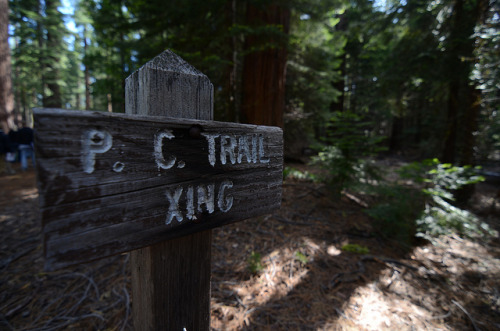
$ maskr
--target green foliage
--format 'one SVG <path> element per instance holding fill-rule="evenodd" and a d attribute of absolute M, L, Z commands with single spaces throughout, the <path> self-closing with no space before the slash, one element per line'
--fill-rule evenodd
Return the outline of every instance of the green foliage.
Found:
<path fill-rule="evenodd" d="M 454 200 L 453 193 L 464 186 L 474 184 L 485 179 L 477 174 L 478 168 L 467 166 L 461 167 L 441 163 L 436 159 L 429 159 L 421 162 L 412 163 L 399 169 L 398 173 L 401 178 L 413 180 L 411 188 L 400 185 L 382 185 L 376 188 L 379 203 L 367 210 L 367 214 L 374 218 L 374 226 L 384 237 L 393 239 L 407 246 L 411 243 L 414 236 L 424 238 L 431 241 L 438 236 L 453 233 L 468 237 L 488 236 L 494 234 L 487 224 L 480 221 L 475 215 L 452 204 Z"/>
<path fill-rule="evenodd" d="M 463 167 L 454 166 L 450 164 L 440 164 L 438 160 L 435 158 L 436 165 L 434 168 L 427 172 L 428 178 L 424 179 L 424 182 L 429 183 L 430 187 L 422 191 L 430 196 L 435 196 L 454 201 L 453 191 L 457 190 L 466 185 L 469 185 L 484 181 L 484 177 L 476 174 L 476 170 L 480 170 L 480 167 L 463 166 Z"/>
<path fill-rule="evenodd" d="M 295 259 L 299 261 L 299 262 L 303 264 L 307 264 L 308 263 L 308 259 L 306 255 L 299 251 L 296 251 L 295 254 Z"/>
<path fill-rule="evenodd" d="M 336 112 L 328 124 L 328 129 L 325 141 L 326 145 L 322 147 L 318 155 L 312 158 L 312 162 L 327 170 L 327 173 L 323 179 L 336 197 L 340 197 L 341 191 L 349 187 L 354 188 L 371 184 L 380 179 L 380 172 L 376 165 L 368 159 L 383 149 L 379 144 L 384 138 L 373 136 L 368 129 L 372 123 L 363 121 L 361 117 L 350 112 Z"/>
<path fill-rule="evenodd" d="M 76 32 L 69 33 L 64 26 L 72 18 L 61 14 L 60 1 L 10 0 L 10 41 L 12 52 L 16 111 L 28 113 L 30 108 L 39 106 L 59 88 L 64 108 L 80 108 L 85 82 L 81 71 L 83 67 L 89 70 L 94 109 L 106 109 L 110 104 L 114 111 L 122 111 L 124 102 L 123 79 L 140 66 L 169 47 L 209 77 L 214 85 L 215 117 L 222 120 L 239 121 L 242 107 L 244 86 L 242 76 L 245 55 L 257 50 L 247 46 L 250 37 L 265 40 L 255 48 L 263 50 L 286 46 L 287 54 L 286 104 L 275 111 L 285 111 L 285 138 L 288 146 L 292 140 L 300 151 L 314 141 L 326 137 L 324 149 L 318 161 L 334 171 L 328 176 L 335 193 L 363 182 L 370 169 L 369 164 L 360 164 L 364 154 L 351 155 L 376 136 L 386 135 L 391 150 L 405 153 L 410 151 L 421 157 L 440 157 L 445 137 L 457 137 L 449 144 L 457 156 L 451 157 L 469 163 L 473 156 L 482 159 L 500 159 L 500 113 L 498 109 L 499 59 L 499 3 L 491 1 L 481 9 L 478 1 L 453 2 L 439 1 L 386 1 L 383 6 L 378 1 L 360 0 L 345 1 L 325 0 L 260 1 L 192 0 L 185 1 L 135 0 L 120 1 L 112 0 L 74 1 Z M 291 13 L 289 34 L 285 33 L 283 26 L 274 24 L 251 24 L 245 9 L 249 6 L 280 6 Z M 370 123 L 362 128 L 353 128 L 354 135 L 338 126 L 342 123 Z M 332 141 L 331 132 L 338 132 L 337 137 Z M 347 119 L 359 115 L 363 120 Z"/>
<path fill-rule="evenodd" d="M 346 244 L 341 247 L 341 249 L 342 251 L 355 253 L 358 254 L 369 254 L 370 252 L 369 248 L 356 244 Z"/>
<path fill-rule="evenodd" d="M 300 180 L 314 181 L 318 178 L 313 174 L 309 173 L 308 171 L 302 172 L 292 167 L 290 167 L 286 166 L 283 171 L 283 177 L 284 179 L 288 178 L 292 178 Z"/>
<path fill-rule="evenodd" d="M 493 232 L 486 223 L 481 222 L 475 215 L 467 211 L 452 205 L 454 200 L 453 192 L 461 188 L 466 185 L 470 185 L 483 181 L 484 177 L 476 174 L 479 167 L 466 166 L 460 167 L 449 164 L 442 164 L 436 159 L 423 161 L 421 164 L 411 164 L 401 170 L 401 174 L 407 178 L 409 178 L 417 176 L 417 180 L 426 184 L 422 191 L 427 197 L 426 205 L 425 209 L 421 215 L 416 221 L 417 231 L 417 236 L 432 240 L 432 238 L 454 232 L 466 237 L 488 236 L 493 234 Z M 423 171 L 420 176 L 413 170 L 418 169 Z"/>
<path fill-rule="evenodd" d="M 465 166 L 461 167 L 440 163 L 436 158 L 418 163 L 413 163 L 401 169 L 399 174 L 404 178 L 409 178 L 421 183 L 425 186 L 420 190 L 426 197 L 426 207 L 416 221 L 417 236 L 430 240 L 434 237 L 454 232 L 466 237 L 487 236 L 492 235 L 493 232 L 488 225 L 482 222 L 473 214 L 467 211 L 452 205 L 454 200 L 453 192 L 461 188 L 466 185 L 470 185 L 483 181 L 483 177 L 477 174 L 478 167 Z"/>
<path fill-rule="evenodd" d="M 392 185 L 386 184 L 374 188 L 378 197 L 378 203 L 372 207 L 366 210 L 366 213 L 374 219 L 373 226 L 376 231 L 385 238 L 393 240 L 407 247 L 411 246 L 416 230 L 415 220 L 419 217 L 424 206 L 424 202 L 425 198 L 423 193 L 416 189 L 406 187 L 398 185 Z"/>
<path fill-rule="evenodd" d="M 257 252 L 253 251 L 252 252 L 247 260 L 247 267 L 250 272 L 254 275 L 258 273 L 264 269 L 264 268 L 261 262 L 261 254 Z"/>
<path fill-rule="evenodd" d="M 287 107 L 285 128 L 300 126 L 303 134 L 305 123 L 309 129 L 320 130 L 330 115 L 330 104 L 342 94 L 333 87 L 332 82 L 342 79 L 338 71 L 340 64 L 339 58 L 342 54 L 345 41 L 343 37 L 335 32 L 335 25 L 339 22 L 332 19 L 338 11 L 333 4 L 323 12 L 317 11 L 318 7 L 324 7 L 324 3 L 317 2 L 308 6 L 299 5 L 300 10 L 295 11 L 292 17 L 290 42 L 288 58 L 286 87 Z"/>
<path fill-rule="evenodd" d="M 422 237 L 432 242 L 434 237 L 455 233 L 469 238 L 494 236 L 496 234 L 494 230 L 490 228 L 488 224 L 480 221 L 477 216 L 467 211 L 454 206 L 438 195 L 431 195 L 432 200 L 427 204 L 425 209 L 421 216 L 416 222 L 418 231 L 417 236 Z"/>
<path fill-rule="evenodd" d="M 484 20 L 476 28 L 475 34 L 476 44 L 475 55 L 477 59 L 476 64 L 472 73 L 472 80 L 477 87 L 481 92 L 481 107 L 479 121 L 479 127 L 477 140 L 478 144 L 478 156 L 483 159 L 489 159 L 500 160 L 500 117 L 498 93 L 498 87 L 500 83 L 500 67 L 497 62 L 500 57 L 500 32 L 500 18 L 498 14 L 500 11 L 500 2 L 494 1 L 489 4 L 488 10 L 484 16 Z"/>

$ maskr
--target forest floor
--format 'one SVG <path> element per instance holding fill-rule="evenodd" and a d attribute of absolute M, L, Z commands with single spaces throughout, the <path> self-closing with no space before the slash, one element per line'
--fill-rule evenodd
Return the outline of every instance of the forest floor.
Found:
<path fill-rule="evenodd" d="M 382 239 L 374 233 L 372 221 L 365 213 L 362 198 L 344 195 L 341 200 L 333 200 L 322 185 L 287 178 L 284 183 L 282 208 L 274 214 L 252 219 L 215 229 L 212 250 L 211 326 L 214 330 L 500 330 L 500 243 L 497 237 L 489 242 L 468 240 L 454 236 L 440 237 L 435 245 L 422 241 L 410 247 L 403 247 L 397 243 Z M 35 175 L 33 171 L 0 176 L 0 330 L 132 330 L 129 257 L 125 254 L 53 272 L 44 272 Z M 500 202 L 498 198 L 499 187 L 481 183 L 477 187 L 473 206 L 476 212 L 496 230 L 500 230 Z M 342 250 L 345 244 L 356 244 L 370 250 L 361 254 Z"/>

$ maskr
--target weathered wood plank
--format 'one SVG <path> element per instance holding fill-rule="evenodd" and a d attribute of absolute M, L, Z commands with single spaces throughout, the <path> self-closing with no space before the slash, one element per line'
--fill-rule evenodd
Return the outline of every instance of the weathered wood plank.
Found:
<path fill-rule="evenodd" d="M 210 285 L 211 230 L 195 233 L 189 236 L 167 241 L 160 244 L 133 252 L 132 285 L 135 293 L 140 295 L 133 295 L 133 317 L 135 330 L 209 330 L 210 322 Z M 170 267 L 176 267 L 173 271 Z M 187 238 L 189 244 L 185 243 Z"/>
<path fill-rule="evenodd" d="M 133 305 L 134 327 L 136 331 L 163 330 L 193 330 L 208 331 L 210 324 L 210 309 L 211 247 L 212 229 L 180 237 L 174 241 L 165 241 L 130 252 L 130 264 L 132 271 L 132 290 L 133 298 L 139 298 Z M 126 113 L 133 114 L 154 115 L 209 120 L 213 120 L 213 87 L 208 78 L 173 53 L 167 50 L 149 62 L 126 80 Z M 149 95 L 154 96 L 145 103 L 136 103 L 138 96 Z M 192 83 L 187 85 L 186 80 Z"/>
<path fill-rule="evenodd" d="M 205 75 L 190 65 L 172 52 L 167 50 L 150 61 L 127 78 L 125 82 L 126 100 L 126 114 L 132 114 L 154 116 L 166 116 L 180 118 L 208 120 L 213 120 L 213 86 Z"/>
<path fill-rule="evenodd" d="M 282 164 L 282 130 L 275 128 L 208 121 L 139 116 L 82 111 L 70 111 L 50 109 L 38 109 L 34 111 L 36 134 L 36 146 L 43 231 L 45 235 L 47 266 L 51 268 L 77 263 L 146 246 L 159 241 L 233 222 L 268 212 L 280 207 L 281 199 Z M 150 237 L 152 232 L 163 234 Z"/>

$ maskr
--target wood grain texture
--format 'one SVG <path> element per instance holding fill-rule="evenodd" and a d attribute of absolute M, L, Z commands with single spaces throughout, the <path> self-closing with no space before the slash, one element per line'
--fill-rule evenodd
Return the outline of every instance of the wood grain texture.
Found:
<path fill-rule="evenodd" d="M 126 115 L 84 111 L 69 111 L 52 109 L 39 109 L 34 112 L 36 135 L 36 150 L 43 231 L 45 236 L 46 260 L 49 269 L 99 258 L 147 246 L 164 240 L 226 224 L 270 212 L 278 208 L 281 202 L 282 166 L 282 131 L 278 128 L 207 121 Z M 215 138 L 214 165 L 209 164 L 209 140 L 204 136 L 217 135 L 231 137 L 244 137 L 248 143 L 262 141 L 263 160 L 268 163 L 260 163 L 258 154 L 255 163 L 244 156 L 238 164 L 238 146 L 234 147 L 235 163 L 230 163 L 230 153 L 226 153 L 226 165 L 221 162 L 221 138 Z M 109 151 L 93 154 L 93 168 L 91 173 L 86 173 L 82 156 L 86 138 L 85 133 L 91 130 L 105 132 L 113 139 Z M 155 161 L 155 136 L 166 131 L 173 133 L 174 138 L 162 140 L 163 147 L 161 156 L 166 160 L 176 160 L 170 169 L 161 169 Z M 214 189 L 214 210 L 210 214 L 204 204 L 200 215 L 197 210 L 197 188 L 207 189 L 211 184 Z M 176 218 L 166 225 L 171 203 L 166 194 L 173 196 L 176 190 L 182 190 L 178 203 L 178 210 L 183 218 L 181 222 Z M 223 198 L 233 198 L 232 207 L 226 213 L 218 207 L 220 186 L 223 182 L 231 182 L 233 187 L 225 187 Z M 197 219 L 187 219 L 188 189 L 193 188 L 194 206 Z M 201 135 L 192 135 L 192 127 L 201 131 Z M 117 162 L 121 168 L 116 168 Z"/>
<path fill-rule="evenodd" d="M 184 237 L 174 239 L 132 252 L 132 260 L 133 316 L 135 330 L 198 330 L 209 330 L 210 320 L 210 307 L 211 237 L 211 229 Z"/>
<path fill-rule="evenodd" d="M 132 291 L 134 300 L 133 309 L 134 326 L 137 331 L 158 330 L 199 330 L 208 331 L 210 324 L 210 311 L 211 247 L 212 229 L 199 233 L 190 234 L 171 241 L 164 241 L 154 245 L 131 251 Z M 126 82 L 126 113 L 131 114 L 139 114 L 213 120 L 213 86 L 207 78 L 176 55 L 167 50 L 158 56 L 128 78 Z M 153 102 L 139 103 L 138 96 L 144 96 L 155 92 L 156 98 L 149 98 Z M 186 90 L 186 81 L 198 83 Z M 158 94 L 166 99 L 159 102 Z"/>
<path fill-rule="evenodd" d="M 125 83 L 126 97 L 126 114 L 134 114 L 156 116 L 163 116 L 207 120 L 213 120 L 213 86 L 207 77 L 172 52 L 167 50 L 150 61 L 127 78 Z"/>
<path fill-rule="evenodd" d="M 213 122 L 213 87 L 208 78 L 170 51 L 165 51 L 126 79 L 126 115 L 44 109 L 35 111 L 36 149 L 42 222 L 45 241 L 46 269 L 53 269 L 131 250 L 132 287 L 134 328 L 138 330 L 210 330 L 210 292 L 211 228 L 266 213 L 278 208 L 281 202 L 283 139 L 281 129 Z"/>

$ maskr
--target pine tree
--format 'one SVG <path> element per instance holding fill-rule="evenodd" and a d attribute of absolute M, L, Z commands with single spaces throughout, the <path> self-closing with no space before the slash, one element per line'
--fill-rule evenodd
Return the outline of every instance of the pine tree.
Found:
<path fill-rule="evenodd" d="M 61 75 L 61 58 L 64 51 L 63 44 L 63 35 L 65 31 L 62 16 L 58 9 L 61 5 L 59 0 L 45 0 L 45 13 L 44 28 L 46 31 L 46 47 L 44 47 L 45 66 L 44 71 L 45 80 L 48 90 L 43 101 L 43 107 L 49 107 L 62 108 Z"/>
<path fill-rule="evenodd" d="M 14 97 L 12 88 L 11 65 L 11 61 L 10 48 L 8 42 L 8 26 L 9 20 L 8 15 L 9 11 L 8 0 L 0 0 L 0 124 L 4 132 L 7 132 L 14 127 L 14 120 L 13 116 L 14 106 Z"/>
<path fill-rule="evenodd" d="M 244 52 L 246 53 L 243 65 L 243 83 L 242 116 L 243 122 L 262 125 L 271 125 L 283 127 L 283 116 L 285 108 L 285 92 L 288 36 L 290 25 L 290 9 L 284 5 L 276 3 L 267 4 L 257 1 L 254 3 L 250 2 L 246 10 L 247 25 L 251 27 L 254 31 L 245 38 Z"/>

